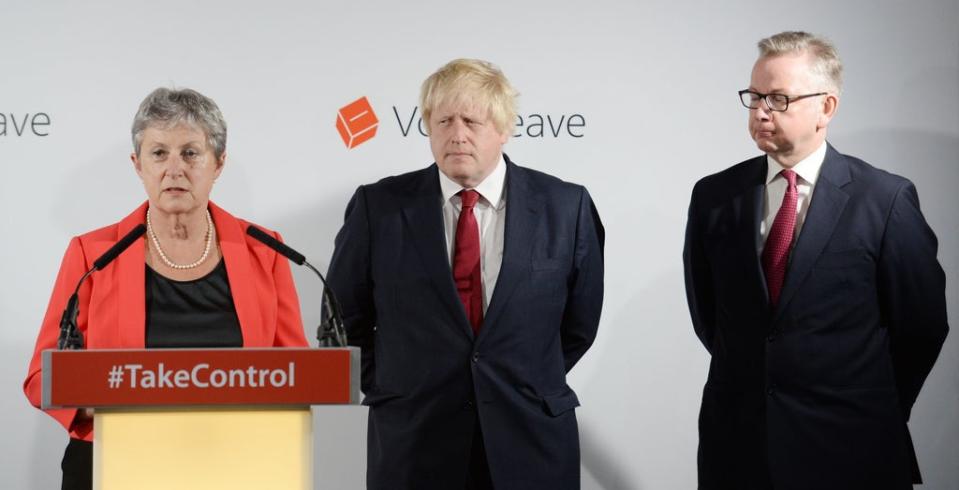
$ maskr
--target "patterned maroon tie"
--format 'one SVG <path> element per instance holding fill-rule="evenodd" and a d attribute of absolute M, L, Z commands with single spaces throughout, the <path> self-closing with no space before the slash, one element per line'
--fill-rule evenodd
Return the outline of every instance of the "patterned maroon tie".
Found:
<path fill-rule="evenodd" d="M 473 211 L 474 207 L 479 199 L 479 194 L 474 190 L 464 190 L 459 193 L 462 204 L 456 231 L 453 267 L 453 276 L 459 296 L 463 304 L 474 334 L 479 332 L 483 318 L 483 300 L 481 274 L 479 230 Z"/>
<path fill-rule="evenodd" d="M 778 304 L 785 276 L 796 223 L 798 194 L 796 186 L 796 172 L 786 169 L 780 173 L 787 180 L 788 185 L 780 208 L 771 227 L 763 250 L 762 259 L 770 301 L 773 306 Z"/>

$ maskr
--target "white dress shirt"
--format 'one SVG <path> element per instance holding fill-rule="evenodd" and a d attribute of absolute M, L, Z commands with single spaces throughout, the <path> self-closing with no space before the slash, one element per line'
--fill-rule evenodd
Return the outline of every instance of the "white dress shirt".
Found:
<path fill-rule="evenodd" d="M 479 229 L 481 265 L 481 275 L 483 294 L 483 310 L 485 314 L 491 300 L 501 266 L 504 246 L 506 195 L 505 185 L 506 165 L 502 155 L 494 171 L 474 189 L 481 195 L 473 210 Z M 451 269 L 455 251 L 455 236 L 461 208 L 461 198 L 456 194 L 465 188 L 438 171 L 440 181 L 443 217 L 448 256 Z"/>
<path fill-rule="evenodd" d="M 818 149 L 792 167 L 797 175 L 797 191 L 798 195 L 797 208 L 797 216 L 793 239 L 794 246 L 799 236 L 807 214 L 814 190 L 825 156 L 827 145 L 825 140 Z M 789 182 L 779 173 L 786 168 L 772 157 L 767 155 L 767 173 L 765 191 L 764 219 L 761 225 L 760 231 L 762 239 L 759 253 L 761 254 L 770 230 L 781 205 Z"/>

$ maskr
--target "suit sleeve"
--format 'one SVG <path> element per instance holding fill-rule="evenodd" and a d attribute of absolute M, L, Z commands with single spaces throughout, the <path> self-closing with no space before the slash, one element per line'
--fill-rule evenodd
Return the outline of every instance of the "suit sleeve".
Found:
<path fill-rule="evenodd" d="M 697 204 L 698 184 L 693 192 L 688 213 L 683 254 L 685 284 L 688 307 L 695 332 L 706 348 L 711 354 L 712 340 L 715 330 L 715 298 L 710 275 L 709 265 L 706 257 L 698 215 Z"/>
<path fill-rule="evenodd" d="M 277 297 L 276 331 L 273 343 L 274 347 L 308 347 L 308 343 L 305 337 L 298 296 L 288 259 L 277 254 L 273 269 L 273 276 Z M 283 241 L 279 233 L 274 232 L 274 236 L 278 241 Z"/>
<path fill-rule="evenodd" d="M 922 387 L 937 358 L 948 331 L 945 295 L 945 275 L 937 259 L 937 239 L 921 214 L 916 188 L 907 181 L 898 191 L 889 215 L 882 242 L 882 248 L 878 269 L 878 284 L 883 322 L 889 329 L 893 366 L 903 411 L 907 419 Z"/>
<path fill-rule="evenodd" d="M 41 354 L 44 350 L 56 348 L 59 335 L 59 327 L 62 313 L 79 280 L 89 267 L 80 239 L 75 237 L 70 242 L 63 258 L 45 314 L 43 318 L 23 388 L 30 403 L 35 407 L 40 408 L 42 400 L 42 385 Z M 83 438 L 92 428 L 92 424 L 88 423 L 77 426 L 74 422 L 77 409 L 54 409 L 45 412 L 55 419 L 75 438 Z M 85 338 L 91 290 L 91 280 L 87 280 L 81 287 L 79 293 L 79 313 L 77 321 L 78 328 Z"/>
<path fill-rule="evenodd" d="M 335 248 L 328 272 L 328 284 L 334 292 L 341 307 L 349 345 L 361 348 L 361 387 L 364 393 L 370 393 L 375 380 L 374 343 L 376 312 L 373 297 L 373 283 L 371 269 L 371 235 L 365 187 L 360 186 L 346 207 L 344 224 L 335 239 Z"/>
<path fill-rule="evenodd" d="M 574 260 L 574 268 L 561 328 L 561 336 L 566 372 L 570 371 L 592 344 L 597 333 L 603 302 L 604 274 L 604 253 L 605 231 L 595 206 L 585 188 L 582 188 L 577 221 Z"/>

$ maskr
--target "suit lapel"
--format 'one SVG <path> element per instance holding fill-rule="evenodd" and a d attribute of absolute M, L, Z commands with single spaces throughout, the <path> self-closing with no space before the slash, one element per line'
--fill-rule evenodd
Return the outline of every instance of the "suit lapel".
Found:
<path fill-rule="evenodd" d="M 446 249 L 446 238 L 442 212 L 441 193 L 439 185 L 438 167 L 434 164 L 423 172 L 421 177 L 414 182 L 401 205 L 405 224 L 408 228 L 411 240 L 427 273 L 440 299 L 456 322 L 459 329 L 472 340 L 473 334 L 463 306 L 456 291 L 449 262 L 449 253 Z"/>
<path fill-rule="evenodd" d="M 762 304 L 768 305 L 769 301 L 768 291 L 759 251 L 762 244 L 762 236 L 760 232 L 760 224 L 763 220 L 764 212 L 765 183 L 768 163 L 765 156 L 758 158 L 754 168 L 754 173 L 750 180 L 750 184 L 744 192 L 742 197 L 743 217 L 747 225 L 743 229 L 743 243 L 748 245 L 742 249 L 748 253 L 744 258 L 747 265 L 746 270 L 751 276 L 751 283 L 756 285 Z"/>
<path fill-rule="evenodd" d="M 740 282 L 747 288 L 744 294 L 757 294 L 760 304 L 768 305 L 768 294 L 759 253 L 762 237 L 760 231 L 760 224 L 763 218 L 765 183 L 767 164 L 765 155 L 750 161 L 744 173 L 743 186 L 737 193 L 732 195 L 728 203 L 724 203 L 721 214 L 721 236 L 726 245 L 720 245 L 724 253 L 731 255 L 722 259 L 733 261 L 745 275 Z"/>
<path fill-rule="evenodd" d="M 117 344 L 110 347 L 143 348 L 145 344 L 145 241 L 141 239 L 136 241 L 125 251 L 117 257 L 116 262 L 115 282 L 118 296 L 118 312 L 113 339 L 119 339 Z M 145 223 L 147 204 L 146 202 L 120 222 L 117 229 L 118 239 L 122 237 L 138 224 Z M 104 339 L 111 338 L 104 335 Z"/>
<path fill-rule="evenodd" d="M 514 289 L 529 273 L 534 232 L 537 231 L 543 203 L 535 189 L 529 183 L 525 171 L 514 164 L 504 155 L 507 166 L 506 181 L 506 218 L 504 234 L 504 249 L 501 267 L 496 281 L 496 285 L 479 334 L 480 339 L 486 336 L 504 310 Z"/>
<path fill-rule="evenodd" d="M 847 161 L 829 144 L 818 181 L 816 183 L 811 203 L 799 237 L 792 252 L 774 322 L 781 316 L 831 237 L 849 197 L 841 188 L 851 180 Z"/>
<path fill-rule="evenodd" d="M 226 267 L 230 288 L 241 329 L 244 346 L 271 346 L 272 335 L 265 332 L 255 285 L 257 282 L 251 257 L 246 244 L 245 231 L 237 219 L 211 202 L 209 207 Z M 275 260 L 285 260 L 280 255 Z"/>

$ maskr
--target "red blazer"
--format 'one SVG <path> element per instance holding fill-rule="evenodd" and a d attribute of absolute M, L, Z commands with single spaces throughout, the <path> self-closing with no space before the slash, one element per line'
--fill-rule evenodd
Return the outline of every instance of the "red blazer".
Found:
<path fill-rule="evenodd" d="M 308 345 L 304 333 L 296 290 L 287 260 L 245 233 L 248 222 L 234 217 L 211 202 L 209 206 L 224 260 L 245 347 L 304 347 Z M 87 349 L 128 348 L 145 348 L 145 240 L 138 240 L 107 267 L 91 275 L 79 290 L 79 306 L 78 326 L 83 335 Z M 135 226 L 145 222 L 147 202 L 120 222 L 73 238 L 66 251 L 41 327 L 24 385 L 24 391 L 31 404 L 39 408 L 41 401 L 41 351 L 56 348 L 61 314 L 80 277 L 92 267 L 92 262 Z M 60 409 L 46 411 L 68 430 L 71 437 L 92 441 L 92 423 L 74 423 L 76 409 Z M 279 239 L 279 234 L 267 231 Z"/>

